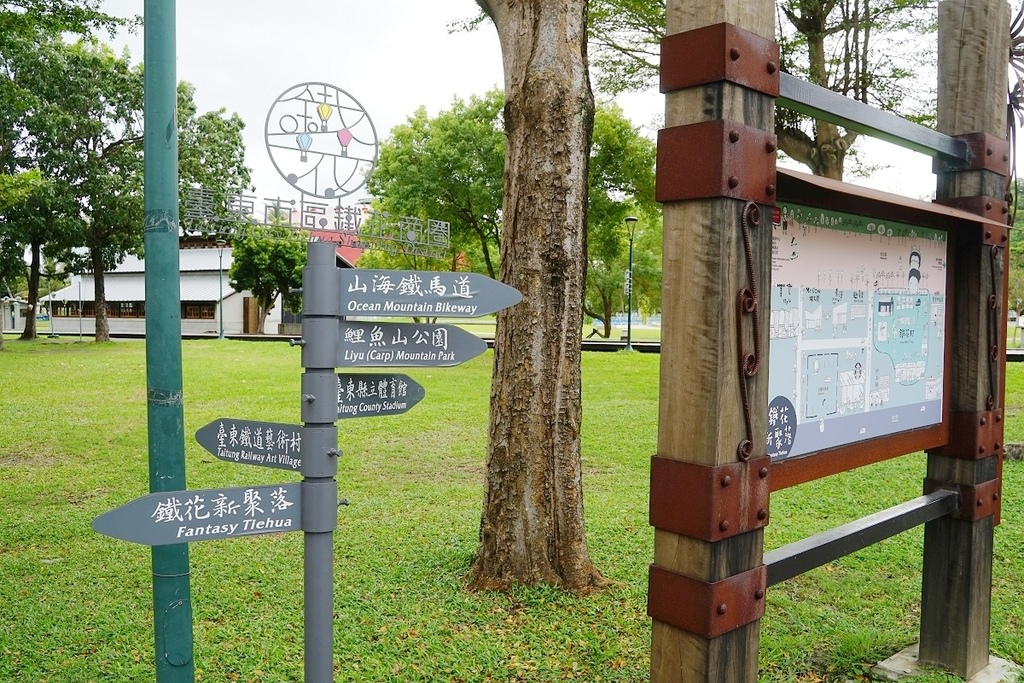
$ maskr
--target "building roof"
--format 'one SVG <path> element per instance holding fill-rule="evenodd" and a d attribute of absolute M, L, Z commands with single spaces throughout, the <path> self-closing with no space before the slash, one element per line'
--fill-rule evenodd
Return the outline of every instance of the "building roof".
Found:
<path fill-rule="evenodd" d="M 221 257 L 218 252 L 223 252 L 223 269 L 226 273 L 232 263 L 232 248 L 226 245 L 222 250 L 217 248 L 191 248 L 179 250 L 179 271 L 184 272 L 210 271 L 215 272 L 221 267 Z M 143 273 L 145 269 L 144 259 L 134 255 L 128 255 L 125 259 L 113 272 L 118 273 Z"/>
<path fill-rule="evenodd" d="M 218 302 L 222 286 L 225 300 L 236 293 L 229 285 L 227 275 L 223 273 L 223 280 L 219 280 L 219 273 L 184 273 L 180 279 L 180 299 L 184 302 Z M 107 302 L 136 301 L 145 300 L 144 280 L 135 274 L 123 274 L 119 273 L 108 274 L 105 278 L 105 298 Z M 52 293 L 50 297 L 40 297 L 45 300 L 52 299 L 58 301 L 93 301 L 96 297 L 93 277 L 82 277 L 80 292 L 78 284 L 74 284 Z"/>
<path fill-rule="evenodd" d="M 221 289 L 219 275 L 223 277 L 223 293 L 225 300 L 237 293 L 229 285 L 227 273 L 232 263 L 232 249 L 228 245 L 223 248 L 179 248 L 180 298 L 182 302 L 218 302 Z M 145 261 L 136 256 L 130 254 L 116 269 L 105 276 L 105 298 L 107 302 L 130 301 L 141 301 L 145 299 L 144 283 Z M 78 283 L 73 281 L 68 287 L 52 292 L 52 299 L 58 301 L 91 301 L 95 299 L 94 279 L 90 272 L 80 277 L 81 291 Z M 348 247 L 339 247 L 335 254 L 342 267 L 353 267 L 348 259 L 352 255 L 352 249 Z M 51 297 L 40 296 L 41 301 Z"/>

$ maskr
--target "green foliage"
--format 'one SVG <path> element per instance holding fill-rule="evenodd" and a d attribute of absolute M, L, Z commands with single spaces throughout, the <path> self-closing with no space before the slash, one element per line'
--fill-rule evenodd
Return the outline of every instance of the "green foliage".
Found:
<path fill-rule="evenodd" d="M 367 184 L 377 208 L 396 214 L 451 221 L 452 247 L 446 263 L 433 265 L 451 269 L 471 269 L 495 277 L 500 240 L 505 142 L 501 118 L 504 102 L 502 92 L 493 90 L 482 97 L 453 101 L 452 108 L 431 119 L 422 107 L 394 130 L 382 146 L 379 162 Z M 660 307 L 660 229 L 660 210 L 654 199 L 655 145 L 638 131 L 615 104 L 597 105 L 591 154 L 588 217 L 588 314 L 607 320 L 612 312 L 624 307 L 621 297 L 626 261 L 626 238 L 623 219 L 631 213 L 645 217 L 634 264 L 635 294 L 649 311 Z M 360 267 L 426 267 L 430 263 L 396 262 L 392 258 L 371 252 L 360 259 Z"/>
<path fill-rule="evenodd" d="M 1008 308 L 1019 313 L 1024 311 L 1024 212 L 1020 211 L 1020 199 L 1022 195 L 1022 184 L 1020 180 L 1016 180 L 1013 189 L 1013 200 L 1012 204 L 1014 208 L 1013 221 L 1010 232 L 1009 265 L 1009 281 Z"/>
<path fill-rule="evenodd" d="M 422 106 L 402 124 L 395 127 L 381 146 L 378 163 L 367 183 L 367 190 L 377 198 L 374 208 L 394 215 L 446 221 L 451 224 L 451 247 L 445 268 L 459 266 L 494 277 L 497 271 L 497 253 L 500 237 L 503 182 L 504 140 L 501 117 L 504 100 L 501 91 L 493 90 L 481 97 L 473 96 L 468 102 L 455 98 L 450 109 L 431 119 Z M 418 268 L 443 265 L 405 261 L 404 267 Z"/>
<path fill-rule="evenodd" d="M 29 301 L 33 306 L 38 292 L 42 247 L 49 256 L 59 258 L 70 272 L 96 272 L 98 299 L 104 273 L 114 269 L 128 253 L 141 253 L 143 214 L 143 70 L 91 38 L 69 43 L 62 34 L 40 32 L 6 37 L 0 44 L 0 143 L 0 169 L 15 172 L 32 170 L 48 181 L 26 201 L 6 210 L 0 228 L 0 249 L 7 253 L 28 247 L 33 255 L 29 275 Z M 222 110 L 197 116 L 191 85 L 179 85 L 180 164 L 182 189 L 198 184 L 210 187 L 223 206 L 228 187 L 236 191 L 249 182 L 249 171 L 244 165 L 241 119 Z M 102 314 L 97 319 L 97 340 L 105 338 Z M 29 324 L 25 336 L 34 336 Z"/>
<path fill-rule="evenodd" d="M 33 195 L 43 192 L 46 184 L 38 170 L 33 170 L 13 175 L 0 175 L 0 214 L 7 215 L 12 210 L 28 201 Z M 25 278 L 25 264 L 23 258 L 23 245 L 12 231 L 0 230 L 0 295 L 7 295 L 6 287 L 12 286 L 17 289 L 19 285 L 9 283 L 14 282 L 18 283 Z"/>
<path fill-rule="evenodd" d="M 508 594 L 466 591 L 464 581 L 478 538 L 493 353 L 454 368 L 421 368 L 409 373 L 426 388 L 426 398 L 406 415 L 340 421 L 339 489 L 353 504 L 340 510 L 335 540 L 335 664 L 337 681 L 575 681 L 632 683 L 649 680 L 650 621 L 646 614 L 647 571 L 653 555 L 653 531 L 648 521 L 650 455 L 656 451 L 659 358 L 656 354 L 585 353 L 582 360 L 584 410 L 582 436 L 588 539 L 594 560 L 615 586 L 592 594 L 568 594 L 546 587 L 516 589 Z M 92 518 L 148 492 L 145 351 L 143 343 L 85 344 L 63 342 L 8 342 L 0 383 L 18 390 L 0 392 L 0 409 L 8 427 L 0 431 L 0 471 L 4 478 L 4 514 L 0 516 L 0 576 L 0 598 L 6 609 L 0 624 L 0 681 L 136 681 L 153 679 L 151 566 L 148 549 L 93 533 Z M 922 534 L 917 528 L 769 589 L 760 631 L 759 680 L 768 683 L 864 681 L 865 669 L 918 638 Z M 197 681 L 289 681 L 302 679 L 302 535 L 287 533 L 190 545 Z M 184 342 L 185 452 L 189 489 L 297 481 L 298 474 L 219 461 L 199 447 L 191 435 L 198 428 L 221 417 L 298 423 L 301 374 L 296 350 L 282 344 L 206 340 Z M 767 550 L 919 496 L 925 457 L 911 455 L 772 494 Z M 995 530 L 992 603 L 992 652 L 1001 657 L 1024 662 L 1024 615 L 1018 598 L 1024 578 L 1023 462 L 1005 462 L 1002 522 Z M 1024 362 L 1008 367 L 1007 430 L 1024 422 Z M 931 674 L 916 681 L 959 681 L 951 675 Z"/>
<path fill-rule="evenodd" d="M 656 86 L 660 60 L 660 42 L 666 31 L 665 0 L 590 0 L 588 12 L 591 52 L 591 62 L 595 69 L 595 83 L 599 91 L 611 94 L 648 89 Z"/>
<path fill-rule="evenodd" d="M 651 311 L 659 310 L 661 281 L 660 262 L 661 249 L 660 208 L 654 198 L 656 147 L 632 125 L 617 105 L 600 105 L 596 108 L 591 157 L 587 235 L 588 268 L 585 311 L 587 316 L 604 321 L 603 335 L 609 335 L 611 315 L 627 307 L 624 292 L 624 275 L 628 268 L 628 236 L 624 219 L 630 215 L 640 218 L 634 236 L 633 281 L 633 307 Z"/>
<path fill-rule="evenodd" d="M 929 0 L 885 0 L 876 3 L 863 0 L 779 0 L 777 38 L 782 50 L 782 69 L 821 86 L 927 125 L 935 120 L 933 89 L 920 86 L 923 66 L 935 63 L 935 34 L 934 3 Z M 596 69 L 596 84 L 601 91 L 612 94 L 657 87 L 660 45 L 666 27 L 665 0 L 591 0 L 589 8 L 591 59 Z M 775 125 L 781 150 L 795 160 L 808 165 L 813 172 L 841 177 L 846 153 L 858 135 L 850 131 L 840 132 L 831 124 L 823 124 L 786 109 L 779 109 Z"/>
<path fill-rule="evenodd" d="M 251 171 L 245 164 L 245 148 L 242 136 L 245 124 L 237 113 L 228 114 L 225 107 L 199 115 L 194 100 L 194 87 L 185 81 L 178 84 L 179 200 L 183 207 L 190 191 L 200 189 L 212 212 L 220 218 L 228 218 L 230 198 L 245 191 L 251 180 Z M 189 231 L 209 234 L 223 231 L 220 227 L 199 221 L 187 220 L 182 223 Z"/>
<path fill-rule="evenodd" d="M 98 0 L 4 0 L 0 5 L 0 52 L 3 52 L 5 38 L 29 35 L 41 30 L 46 32 L 87 34 L 99 29 L 112 30 L 119 28 L 134 26 L 138 20 L 129 20 L 111 16 L 101 11 L 102 2 Z"/>
<path fill-rule="evenodd" d="M 31 170 L 12 175 L 0 174 L 0 212 L 5 211 L 29 198 L 36 190 L 40 188 L 44 181 L 38 169 Z"/>
<path fill-rule="evenodd" d="M 234 239 L 232 245 L 232 264 L 228 272 L 230 286 L 237 291 L 250 290 L 257 302 L 259 323 L 257 332 L 262 335 L 265 320 L 279 295 L 283 297 L 283 304 L 286 309 L 294 312 L 301 308 L 301 297 L 294 290 L 302 287 L 302 273 L 306 260 L 306 241 L 304 235 L 297 235 L 290 227 L 274 227 L 245 231 Z"/>

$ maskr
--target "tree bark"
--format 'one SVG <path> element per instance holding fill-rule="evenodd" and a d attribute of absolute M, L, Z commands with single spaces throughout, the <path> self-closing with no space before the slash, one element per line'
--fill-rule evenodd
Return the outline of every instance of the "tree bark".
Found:
<path fill-rule="evenodd" d="M 25 327 L 19 339 L 24 340 L 32 340 L 37 339 L 36 318 L 39 308 L 38 304 L 41 263 L 41 240 L 32 240 L 30 244 L 30 257 L 28 287 L 28 307 L 26 312 Z"/>
<path fill-rule="evenodd" d="M 94 275 L 95 293 L 94 297 L 95 313 L 95 342 L 101 342 L 110 341 L 109 322 L 107 314 L 105 295 L 105 272 L 102 256 L 98 249 L 94 249 L 89 252 Z"/>
<path fill-rule="evenodd" d="M 506 149 L 500 279 L 523 292 L 523 302 L 500 313 L 497 319 L 485 493 L 478 551 L 471 573 L 471 585 L 484 589 L 505 589 L 514 584 L 550 583 L 577 590 L 607 583 L 589 557 L 584 526 L 580 431 L 582 415 L 580 361 L 586 243 L 587 180 L 594 105 L 586 66 L 586 0 L 477 0 L 497 26 L 504 61 Z"/>

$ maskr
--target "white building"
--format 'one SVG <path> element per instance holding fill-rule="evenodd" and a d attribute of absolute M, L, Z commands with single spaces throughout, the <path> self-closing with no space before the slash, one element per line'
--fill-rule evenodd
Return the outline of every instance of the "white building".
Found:
<path fill-rule="evenodd" d="M 23 331 L 25 326 L 25 317 L 27 314 L 27 302 L 21 299 L 5 296 L 0 298 L 0 318 L 2 330 L 9 333 Z"/>
<path fill-rule="evenodd" d="M 256 302 L 249 291 L 237 292 L 230 287 L 227 273 L 232 263 L 232 247 L 201 246 L 179 249 L 181 324 L 183 336 L 218 336 L 222 322 L 225 336 L 256 333 L 258 322 Z M 144 336 L 145 332 L 145 261 L 130 254 L 118 268 L 105 274 L 104 281 L 110 335 Z M 95 334 L 95 280 L 91 273 L 74 278 L 72 284 L 45 297 L 42 303 L 51 302 L 53 333 L 66 334 Z M 264 330 L 266 334 L 297 334 L 298 328 L 281 326 L 298 323 L 298 316 L 284 311 L 279 297 L 266 320 Z M 339 266 L 352 267 L 338 255 Z"/>

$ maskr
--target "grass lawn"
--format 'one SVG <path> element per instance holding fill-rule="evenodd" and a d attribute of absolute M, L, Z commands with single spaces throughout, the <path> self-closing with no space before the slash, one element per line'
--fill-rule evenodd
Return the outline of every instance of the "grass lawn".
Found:
<path fill-rule="evenodd" d="M 337 681 L 647 681 L 650 621 L 645 615 L 647 571 L 653 552 L 653 532 L 647 521 L 649 456 L 655 451 L 659 360 L 657 354 L 585 353 L 583 446 L 589 544 L 593 558 L 616 586 L 582 597 L 542 587 L 497 594 L 467 592 L 463 583 L 476 546 L 481 500 L 492 354 L 458 367 L 404 370 L 427 390 L 425 400 L 402 416 L 340 421 L 339 492 L 353 504 L 340 510 L 335 543 L 335 660 Z M 144 342 L 82 343 L 64 339 L 25 343 L 8 336 L 0 361 L 0 476 L 4 481 L 0 527 L 0 680 L 24 682 L 153 681 L 151 571 L 149 549 L 95 534 L 91 519 L 148 491 Z M 762 681 L 861 681 L 867 668 L 918 639 L 922 531 L 918 528 L 770 589 L 761 631 L 760 669 Z M 190 545 L 197 677 L 200 681 L 278 682 L 302 680 L 302 536 L 290 533 Z M 285 344 L 205 340 L 184 342 L 186 464 L 189 488 L 228 487 L 296 481 L 298 474 L 219 461 L 199 447 L 191 435 L 217 417 L 299 423 L 300 351 Z M 912 455 L 774 494 L 766 542 L 769 549 L 918 496 L 924 474 L 924 456 Z M 1024 578 L 1024 462 L 1006 462 L 1002 523 L 996 530 L 991 649 L 1000 656 L 1024 663 L 1024 616 L 1019 597 Z M 1010 364 L 1007 440 L 1024 440 L 1024 363 Z M 957 681 L 937 672 L 918 681 Z"/>

